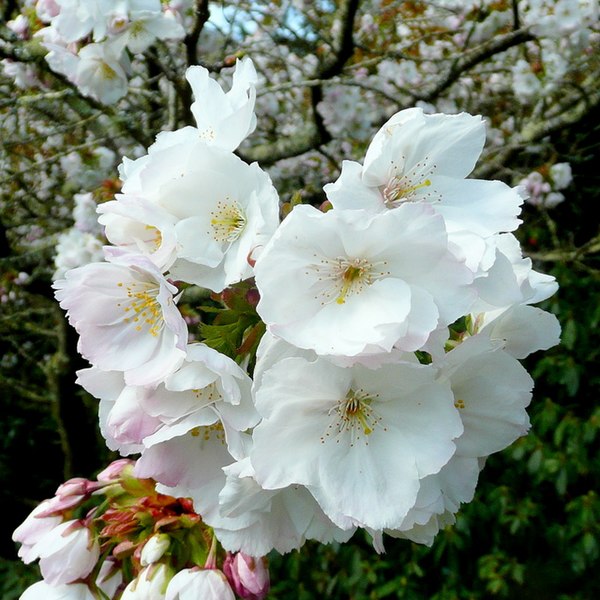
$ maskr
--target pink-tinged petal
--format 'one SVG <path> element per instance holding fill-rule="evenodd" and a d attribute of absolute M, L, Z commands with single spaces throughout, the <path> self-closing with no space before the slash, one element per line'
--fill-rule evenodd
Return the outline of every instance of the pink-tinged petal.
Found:
<path fill-rule="evenodd" d="M 72 324 L 80 335 L 78 346 L 80 353 L 95 366 L 106 371 L 123 371 L 127 383 L 137 385 L 150 384 L 165 376 L 183 360 L 187 338 L 187 327 L 175 304 L 173 293 L 177 291 L 146 257 L 131 255 L 117 258 L 115 263 L 93 263 L 68 272 L 65 279 L 55 282 L 56 296 Z"/>

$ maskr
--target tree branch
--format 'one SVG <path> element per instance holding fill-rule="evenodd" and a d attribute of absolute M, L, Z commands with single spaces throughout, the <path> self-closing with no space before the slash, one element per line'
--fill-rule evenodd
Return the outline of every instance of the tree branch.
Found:
<path fill-rule="evenodd" d="M 199 37 L 205 24 L 208 20 L 210 16 L 209 4 L 208 0 L 196 0 L 194 9 L 195 19 L 191 30 L 186 36 L 184 40 L 184 44 L 186 48 L 186 57 L 188 66 L 190 66 L 198 64 L 198 55 L 197 50 Z"/>
<path fill-rule="evenodd" d="M 526 27 L 491 40 L 463 55 L 456 58 L 454 62 L 436 85 L 426 92 L 419 94 L 414 94 L 412 98 L 412 103 L 419 101 L 430 102 L 435 99 L 444 91 L 457 81 L 462 74 L 493 56 L 510 48 L 535 39 Z"/>

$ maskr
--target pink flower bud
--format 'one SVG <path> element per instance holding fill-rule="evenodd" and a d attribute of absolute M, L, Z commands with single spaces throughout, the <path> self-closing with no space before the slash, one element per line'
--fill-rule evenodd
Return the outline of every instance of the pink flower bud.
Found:
<path fill-rule="evenodd" d="M 227 577 L 235 593 L 242 598 L 246 600 L 261 600 L 265 598 L 269 590 L 270 586 L 269 574 L 266 561 L 263 557 L 259 558 L 255 558 L 247 555 L 241 552 L 234 554 L 227 554 L 223 564 L 223 571 Z"/>
<path fill-rule="evenodd" d="M 130 467 L 132 468 L 135 463 L 133 460 L 124 458 L 113 461 L 113 462 L 97 475 L 97 480 L 102 483 L 111 483 L 119 479 L 126 468 Z"/>
<path fill-rule="evenodd" d="M 56 491 L 56 496 L 63 501 L 78 503 L 85 498 L 98 489 L 102 487 L 100 483 L 91 481 L 81 477 L 70 479 L 59 486 Z"/>

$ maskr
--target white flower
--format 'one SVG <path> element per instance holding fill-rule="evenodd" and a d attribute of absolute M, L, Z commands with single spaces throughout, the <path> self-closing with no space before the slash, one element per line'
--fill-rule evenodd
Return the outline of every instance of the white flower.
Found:
<path fill-rule="evenodd" d="M 87 576 L 95 566 L 100 554 L 99 542 L 91 537 L 91 532 L 78 521 L 72 520 L 60 524 L 49 532 L 38 542 L 40 559 L 39 564 L 42 575 L 49 584 L 54 586 L 69 583 Z"/>
<path fill-rule="evenodd" d="M 464 431 L 456 441 L 456 455 L 474 458 L 484 457 L 504 449 L 528 431 L 530 424 L 526 409 L 531 399 L 533 380 L 518 360 L 503 350 L 501 344 L 482 334 L 469 337 L 445 355 L 439 366 L 441 376 L 448 379 L 454 395 L 454 402 L 463 423 Z"/>
<path fill-rule="evenodd" d="M 155 444 L 181 435 L 204 426 L 213 427 L 220 418 L 239 430 L 244 430 L 254 425 L 258 419 L 250 395 L 250 377 L 232 360 L 201 343 L 187 345 L 185 360 L 177 370 L 152 387 L 126 385 L 122 373 L 116 371 L 106 372 L 93 367 L 77 371 L 77 382 L 92 395 L 100 399 L 100 427 L 110 449 L 118 450 L 123 454 L 135 453 Z"/>
<path fill-rule="evenodd" d="M 77 68 L 71 79 L 83 94 L 90 96 L 105 104 L 112 104 L 127 94 L 128 87 L 128 80 L 124 63 L 126 57 L 122 52 L 122 47 L 109 42 L 88 44 L 79 50 Z"/>
<path fill-rule="evenodd" d="M 550 176 L 553 183 L 553 187 L 557 190 L 562 190 L 569 186 L 573 178 L 571 166 L 567 161 L 562 163 L 555 163 L 550 168 Z"/>
<path fill-rule="evenodd" d="M 162 379 L 179 365 L 185 356 L 185 348 L 187 341 L 187 327 L 176 306 L 173 295 L 178 290 L 167 281 L 151 262 L 143 257 L 129 256 L 116 262 L 92 263 L 67 272 L 64 279 L 54 282 L 55 296 L 62 308 L 66 310 L 69 321 L 80 335 L 78 347 L 81 354 L 93 365 L 105 371 L 123 371 L 127 384 L 136 385 L 145 385 Z"/>
<path fill-rule="evenodd" d="M 491 339 L 502 340 L 504 344 L 504 350 L 518 359 L 524 359 L 532 353 L 539 350 L 546 350 L 560 343 L 561 327 L 559 322 L 555 315 L 539 308 L 524 304 L 516 304 L 504 310 L 481 313 L 472 316 L 479 332 L 488 335 Z"/>
<path fill-rule="evenodd" d="M 56 247 L 56 253 L 54 259 L 55 270 L 53 274 L 53 279 L 56 280 L 64 278 L 67 272 L 72 269 L 94 262 L 102 261 L 104 257 L 103 246 L 102 241 L 97 237 L 91 233 L 85 232 L 75 228 L 71 228 L 59 234 Z"/>
<path fill-rule="evenodd" d="M 154 534 L 143 545 L 139 563 L 144 567 L 156 562 L 165 554 L 170 545 L 170 537 L 166 534 Z"/>
<path fill-rule="evenodd" d="M 79 371 L 79 380 L 90 392 L 106 394 L 106 406 L 100 417 L 106 421 L 103 430 L 116 438 L 118 447 L 121 443 L 140 444 L 129 449 L 142 452 L 135 467 L 137 477 L 152 477 L 162 484 L 164 492 L 177 496 L 188 496 L 194 500 L 196 511 L 204 515 L 218 504 L 218 495 L 226 480 L 222 468 L 245 454 L 250 439 L 246 431 L 254 426 L 259 418 L 253 404 L 250 391 L 251 381 L 247 374 L 231 359 L 201 344 L 189 344 L 186 359 L 180 368 L 153 389 L 124 387 L 115 381 L 109 390 L 104 383 L 100 372 L 91 370 Z"/>
<path fill-rule="evenodd" d="M 528 103 L 539 94 L 542 86 L 540 81 L 536 75 L 532 72 L 530 64 L 525 59 L 520 59 L 512 66 L 512 82 L 513 90 L 518 99 L 523 103 Z"/>
<path fill-rule="evenodd" d="M 228 478 L 219 495 L 219 504 L 215 511 L 203 512 L 203 518 L 213 529 L 222 546 L 230 552 L 242 551 L 253 556 L 264 556 L 274 549 L 282 554 L 302 547 L 307 539 L 313 539 L 323 543 L 335 541 L 342 543 L 348 541 L 356 529 L 349 520 L 345 530 L 335 525 L 324 513 L 311 494 L 304 486 L 295 485 L 275 490 L 264 490 L 255 479 L 253 469 L 248 457 L 222 469 Z"/>
<path fill-rule="evenodd" d="M 57 16 L 60 11 L 60 7 L 55 0 L 38 0 L 35 4 L 35 9 L 37 17 L 44 23 L 50 23 L 53 18 Z"/>
<path fill-rule="evenodd" d="M 522 251 L 519 241 L 513 234 L 505 233 L 492 237 L 488 241 L 494 252 L 490 265 L 484 273 L 475 279 L 474 284 L 480 296 L 471 309 L 474 314 L 485 312 L 506 309 L 513 305 L 520 304 L 535 304 L 552 296 L 559 287 L 554 277 L 533 270 L 531 259 L 522 255 Z"/>
<path fill-rule="evenodd" d="M 20 600 L 39 600 L 42 598 L 45 600 L 95 600 L 96 596 L 92 592 L 88 586 L 82 583 L 76 583 L 55 585 L 51 585 L 43 580 L 35 583 L 26 589 L 20 597 Z"/>
<path fill-rule="evenodd" d="M 155 236 L 173 225 L 176 237 L 176 260 L 170 267 L 170 274 L 173 278 L 205 287 L 217 292 L 229 285 L 251 277 L 254 273 L 248 259 L 271 238 L 279 223 L 279 199 L 268 175 L 255 163 L 249 165 L 232 153 L 203 143 L 196 136 L 193 129 L 188 127 L 168 136 L 159 136 L 147 155 L 132 164 L 125 163 L 126 179 L 122 189 L 124 194 L 117 203 L 133 196 L 144 200 L 126 200 L 127 204 L 120 210 L 119 218 L 125 222 L 117 224 L 117 206 L 112 204 L 104 210 L 111 213 L 111 220 L 103 218 L 110 226 L 107 234 L 127 247 L 144 247 L 139 233 L 149 226 L 153 228 L 149 230 Z M 145 252 L 152 252 L 152 244 L 145 243 Z M 153 204 L 157 209 L 145 208 L 146 204 Z M 129 206 L 133 209 L 126 218 Z M 171 215 L 171 221 L 163 213 Z"/>
<path fill-rule="evenodd" d="M 120 587 L 123 581 L 123 574 L 120 568 L 120 563 L 111 557 L 107 557 L 102 564 L 102 565 L 96 579 L 96 584 L 107 597 L 113 598 L 116 592 Z"/>
<path fill-rule="evenodd" d="M 105 248 L 107 256 L 119 256 L 125 253 L 146 255 L 162 271 L 167 270 L 176 259 L 177 241 L 175 230 L 176 218 L 160 206 L 136 197 L 117 194 L 116 200 L 103 203 L 98 206 L 98 222 L 105 227 L 104 232 L 107 239 L 112 245 Z"/>
<path fill-rule="evenodd" d="M 165 600 L 235 600 L 235 596 L 232 589 L 225 576 L 220 570 L 214 569 L 203 569 L 193 568 L 191 569 L 184 569 L 177 573 L 169 583 L 166 593 Z"/>
<path fill-rule="evenodd" d="M 397 112 L 375 135 L 367 151 L 363 166 L 353 161 L 343 161 L 341 174 L 337 181 L 323 188 L 335 209 L 362 209 L 377 212 L 393 209 L 407 202 L 423 202 L 432 205 L 436 211 L 443 216 L 450 244 L 459 258 L 464 258 L 471 269 L 476 271 L 486 249 L 484 239 L 497 233 L 516 229 L 521 221 L 517 218 L 523 201 L 517 190 L 499 181 L 489 181 L 465 178 L 473 168 L 481 152 L 485 138 L 485 126 L 481 118 L 462 113 L 456 115 L 426 114 L 420 109 L 413 108 Z"/>
<path fill-rule="evenodd" d="M 255 87 L 257 76 L 252 60 L 247 58 L 237 59 L 231 89 L 226 93 L 217 82 L 209 76 L 208 70 L 200 66 L 189 67 L 186 72 L 186 77 L 192 89 L 195 101 L 191 104 L 191 110 L 196 122 L 200 138 L 208 144 L 230 151 L 235 150 L 239 145 L 256 128 L 256 117 L 254 110 L 256 95 Z"/>
<path fill-rule="evenodd" d="M 449 380 L 454 396 L 454 402 L 463 423 L 464 431 L 455 441 L 456 453 L 440 471 L 423 479 L 415 503 L 400 526 L 385 531 L 388 535 L 410 539 L 419 543 L 431 545 L 440 525 L 452 520 L 462 503 L 470 502 L 473 497 L 484 458 L 509 446 L 519 437 L 525 435 L 529 428 L 529 419 L 526 410 L 531 398 L 532 379 L 516 359 L 504 351 L 500 340 L 492 340 L 483 333 L 467 338 L 442 358 L 439 365 L 441 377 Z"/>
<path fill-rule="evenodd" d="M 462 179 L 472 171 L 481 153 L 485 140 L 485 125 L 481 117 L 462 113 L 454 115 L 440 114 L 425 114 L 421 108 L 411 108 L 396 113 L 383 125 L 373 138 L 365 154 L 363 179 L 368 186 L 384 186 L 385 203 L 391 204 L 428 195 L 426 179 L 432 176 L 443 176 Z"/>
<path fill-rule="evenodd" d="M 393 347 L 413 351 L 424 344 L 428 336 L 440 323 L 449 324 L 468 310 L 474 298 L 470 285 L 472 274 L 450 251 L 442 217 L 426 204 L 404 204 L 395 210 L 371 215 L 359 210 L 321 212 L 309 206 L 297 206 L 283 222 L 258 258 L 255 268 L 256 282 L 261 295 L 257 310 L 271 333 L 301 348 L 310 348 L 321 354 L 356 356 L 390 351 Z"/>
<path fill-rule="evenodd" d="M 441 524 L 445 525 L 454 522 L 454 515 L 459 509 L 461 504 L 469 502 L 473 499 L 480 471 L 480 462 L 475 458 L 454 455 L 450 460 L 437 474 L 428 476 L 421 480 L 421 486 L 415 503 L 400 526 L 394 529 L 387 529 L 383 531 L 392 537 L 406 538 L 419 543 L 431 546 Z"/>
<path fill-rule="evenodd" d="M 60 7 L 59 13 L 52 19 L 51 26 L 56 29 L 60 36 L 68 42 L 74 42 L 79 40 L 91 33 L 97 16 L 98 4 L 98 0 L 55 0 L 56 4 Z"/>
<path fill-rule="evenodd" d="M 167 39 L 180 39 L 184 37 L 185 32 L 181 24 L 161 11 L 159 6 L 159 11 L 143 10 L 131 10 L 128 18 L 124 26 L 118 28 L 118 22 L 113 21 L 112 26 L 118 36 L 119 41 L 127 47 L 132 53 L 137 54 L 142 53 L 158 39 L 162 40 Z"/>
<path fill-rule="evenodd" d="M 79 230 L 84 232 L 88 232 L 99 236 L 103 229 L 99 226 L 96 212 L 98 206 L 91 193 L 79 193 L 73 195 L 74 204 L 72 213 L 74 221 L 74 227 Z"/>
<path fill-rule="evenodd" d="M 376 529 L 393 528 L 400 524 L 415 502 L 422 478 L 437 472 L 449 461 L 455 450 L 453 440 L 461 434 L 463 429 L 448 383 L 436 379 L 437 370 L 431 366 L 400 363 L 371 370 L 358 365 L 351 368 L 338 367 L 323 359 L 310 362 L 300 358 L 289 358 L 281 361 L 263 374 L 261 387 L 256 390 L 256 406 L 263 419 L 253 431 L 253 447 L 249 455 L 257 481 L 264 489 L 279 489 L 295 484 L 306 485 L 329 518 L 343 528 L 349 519 L 356 525 Z"/>

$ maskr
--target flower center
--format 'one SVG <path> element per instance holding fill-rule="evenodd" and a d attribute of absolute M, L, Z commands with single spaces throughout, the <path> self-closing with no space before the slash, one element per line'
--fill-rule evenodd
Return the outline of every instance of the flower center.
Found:
<path fill-rule="evenodd" d="M 359 294 L 376 280 L 390 274 L 385 268 L 387 264 L 386 261 L 371 262 L 367 259 L 361 258 L 350 259 L 338 257 L 334 259 L 323 259 L 313 266 L 318 275 L 317 282 L 318 293 L 314 298 L 322 298 L 322 305 L 328 304 L 333 301 L 340 305 L 344 304 L 349 296 Z"/>
<path fill-rule="evenodd" d="M 235 202 L 229 203 L 219 201 L 215 210 L 211 212 L 211 218 L 210 222 L 214 239 L 218 242 L 234 242 L 240 237 L 246 225 L 247 220 L 245 215 L 238 203 Z"/>
<path fill-rule="evenodd" d="M 146 27 L 146 23 L 142 20 L 132 21 L 129 31 L 130 37 L 135 38 L 139 37 L 144 34 Z"/>
<path fill-rule="evenodd" d="M 213 127 L 209 126 L 200 132 L 200 139 L 210 142 L 214 141 L 216 135 L 214 130 Z"/>
<path fill-rule="evenodd" d="M 191 391 L 199 402 L 204 405 L 212 404 L 220 400 L 222 397 L 219 391 L 215 382 L 209 384 L 203 388 L 195 388 L 191 390 Z"/>
<path fill-rule="evenodd" d="M 350 389 L 344 398 L 339 400 L 337 404 L 330 409 L 328 414 L 332 416 L 332 420 L 328 426 L 326 432 L 321 438 L 321 443 L 325 443 L 326 439 L 333 436 L 339 444 L 340 437 L 347 431 L 350 436 L 350 447 L 363 438 L 366 446 L 368 443 L 368 438 L 380 423 L 382 419 L 371 405 L 378 395 L 371 395 L 361 389 L 357 390 Z M 386 431 L 385 427 L 381 428 Z"/>
<path fill-rule="evenodd" d="M 150 233 L 152 237 L 149 237 L 149 239 L 145 240 L 152 248 L 154 252 L 161 246 L 162 242 L 162 235 L 160 231 L 155 227 L 151 225 L 146 225 L 145 228 Z"/>
<path fill-rule="evenodd" d="M 117 303 L 117 306 L 122 307 L 126 314 L 125 323 L 136 322 L 135 331 L 141 331 L 145 326 L 150 334 L 155 337 L 159 334 L 164 325 L 163 312 L 162 307 L 157 299 L 159 288 L 150 283 L 134 282 L 130 282 L 126 284 L 119 282 L 117 287 L 124 287 L 125 289 L 128 301 Z"/>
<path fill-rule="evenodd" d="M 224 429 L 221 421 L 218 421 L 212 425 L 202 426 L 198 426 L 189 431 L 193 437 L 200 437 L 203 443 L 213 440 L 224 445 L 226 442 Z"/>
<path fill-rule="evenodd" d="M 440 200 L 439 195 L 431 192 L 423 192 L 432 185 L 430 177 L 436 170 L 436 165 L 430 165 L 427 157 L 425 160 L 415 165 L 405 173 L 394 161 L 392 164 L 388 182 L 381 190 L 386 208 L 394 208 L 404 202 L 412 202 L 420 200 Z"/>
<path fill-rule="evenodd" d="M 405 175 L 400 177 L 394 176 L 383 189 L 383 195 L 386 206 L 392 207 L 403 201 L 413 201 L 417 191 L 431 185 L 430 179 L 425 179 L 423 182 L 415 184 L 410 181 Z"/>
<path fill-rule="evenodd" d="M 105 62 L 101 62 L 100 66 L 100 70 L 101 76 L 104 80 L 110 81 L 118 77 L 116 71 Z"/>

